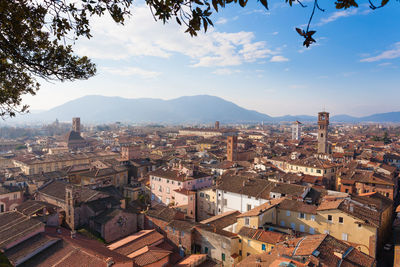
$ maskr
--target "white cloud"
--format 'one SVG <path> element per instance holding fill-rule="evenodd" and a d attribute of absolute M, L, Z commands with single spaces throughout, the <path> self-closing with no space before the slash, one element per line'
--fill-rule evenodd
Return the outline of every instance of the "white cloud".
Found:
<path fill-rule="evenodd" d="M 103 67 L 102 70 L 111 74 L 123 76 L 139 76 L 143 78 L 154 78 L 160 75 L 161 73 L 153 71 L 150 71 L 135 67 L 115 68 L 107 67 Z"/>
<path fill-rule="evenodd" d="M 317 38 L 315 43 L 312 43 L 312 45 L 308 47 L 302 46 L 298 51 L 299 53 L 303 53 L 311 50 L 312 49 L 321 45 L 320 38 Z"/>
<path fill-rule="evenodd" d="M 381 52 L 379 55 L 371 57 L 368 57 L 360 60 L 360 62 L 374 62 L 387 59 L 392 59 L 399 58 L 400 56 L 400 42 L 398 42 L 393 45 L 393 49 L 391 49 Z"/>
<path fill-rule="evenodd" d="M 247 32 L 243 31 L 231 33 L 217 31 L 213 28 L 209 28 L 207 33 L 199 32 L 197 37 L 190 37 L 189 33 L 184 33 L 185 27 L 172 22 L 164 25 L 161 21 L 155 21 L 147 7 L 143 6 L 137 6 L 134 10 L 132 17 L 126 21 L 125 26 L 117 25 L 109 18 L 105 17 L 93 19 L 93 38 L 89 40 L 85 40 L 79 41 L 76 51 L 81 55 L 86 55 L 91 58 L 98 59 L 127 60 L 133 57 L 139 57 L 148 56 L 162 58 L 170 58 L 176 54 L 181 54 L 189 57 L 192 67 L 203 67 L 218 66 L 223 67 L 240 65 L 247 62 L 254 62 L 260 59 L 270 58 L 271 56 L 278 55 L 278 51 L 273 51 L 268 47 L 266 42 L 255 41 L 255 36 L 253 32 Z"/>
<path fill-rule="evenodd" d="M 277 31 L 272 33 L 274 35 L 278 35 L 280 33 Z"/>
<path fill-rule="evenodd" d="M 359 8 L 355 8 L 339 11 L 334 12 L 329 16 L 325 18 L 322 18 L 318 24 L 317 22 L 317 26 L 320 26 L 337 20 L 338 19 L 355 15 L 367 15 L 372 12 L 372 10 L 369 6 L 369 4 L 361 4 Z"/>
<path fill-rule="evenodd" d="M 275 55 L 277 56 L 273 56 L 270 60 L 270 62 L 285 62 L 289 61 L 289 59 L 285 57 L 280 55 Z"/>
<path fill-rule="evenodd" d="M 377 65 L 379 66 L 389 66 L 393 64 L 390 62 L 384 62 L 386 63 L 381 63 Z"/>
<path fill-rule="evenodd" d="M 235 73 L 239 73 L 242 71 L 238 70 L 234 70 L 226 68 L 220 68 L 222 69 L 218 69 L 213 72 L 214 74 L 221 75 L 230 75 Z"/>
<path fill-rule="evenodd" d="M 259 14 L 266 15 L 270 15 L 271 13 L 263 7 L 260 7 L 260 9 L 255 9 L 248 11 L 244 12 L 245 15 Z"/>
<path fill-rule="evenodd" d="M 222 17 L 218 19 L 215 23 L 216 24 L 226 24 L 228 21 L 228 19 Z"/>
<path fill-rule="evenodd" d="M 299 84 L 295 84 L 288 86 L 292 89 L 303 89 L 307 87 L 307 86 Z"/>
<path fill-rule="evenodd" d="M 337 11 L 331 14 L 329 17 L 321 19 L 321 20 L 317 25 L 319 26 L 335 21 L 340 18 L 347 17 L 354 15 L 356 15 L 358 11 L 357 9 L 351 9 L 349 10 Z"/>

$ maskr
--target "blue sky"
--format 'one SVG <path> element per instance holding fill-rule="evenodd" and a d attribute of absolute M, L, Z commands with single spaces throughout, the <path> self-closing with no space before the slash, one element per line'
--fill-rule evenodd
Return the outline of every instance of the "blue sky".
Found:
<path fill-rule="evenodd" d="M 271 115 L 300 114 L 314 115 L 324 108 L 334 114 L 346 114 L 358 116 L 381 112 L 400 111 L 399 99 L 400 95 L 400 33 L 399 29 L 400 3 L 391 0 L 385 8 L 373 11 L 369 9 L 366 1 L 359 3 L 359 9 L 335 10 L 333 1 L 320 1 L 320 6 L 327 11 L 316 13 L 311 28 L 318 32 L 314 35 L 318 42 L 308 49 L 302 47 L 302 38 L 294 31 L 295 27 L 306 27 L 313 3 L 306 0 L 307 8 L 302 8 L 298 5 L 290 7 L 282 1 L 269 2 L 269 12 L 255 1 L 250 1 L 245 9 L 234 4 L 212 15 L 215 28 L 210 28 L 208 32 L 192 38 L 173 21 L 166 25 L 154 21 L 148 8 L 139 2 L 133 6 L 133 15 L 124 26 L 115 25 L 108 17 L 93 20 L 93 38 L 89 40 L 79 40 L 74 48 L 79 55 L 87 55 L 97 64 L 98 74 L 89 80 L 63 83 L 42 83 L 42 89 L 33 97 L 24 97 L 24 102 L 30 105 L 33 110 L 50 108 L 79 97 L 94 94 L 132 98 L 148 97 L 168 99 L 186 95 L 208 94 L 222 97 L 241 106 Z"/>

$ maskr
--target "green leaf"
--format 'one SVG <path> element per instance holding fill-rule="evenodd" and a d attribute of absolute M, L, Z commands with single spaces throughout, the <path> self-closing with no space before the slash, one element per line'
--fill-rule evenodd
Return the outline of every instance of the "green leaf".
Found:
<path fill-rule="evenodd" d="M 382 0 L 381 5 L 381 6 L 385 6 L 389 1 L 390 0 Z"/>
<path fill-rule="evenodd" d="M 301 28 L 296 28 L 296 32 L 297 31 L 299 35 L 304 36 L 305 35 L 303 30 L 299 29 Z"/>
<path fill-rule="evenodd" d="M 315 34 L 316 31 L 308 31 L 307 34 L 309 36 L 313 36 L 311 35 Z"/>
<path fill-rule="evenodd" d="M 218 12 L 218 0 L 212 0 L 212 4 L 215 10 Z"/>
<path fill-rule="evenodd" d="M 207 20 L 203 18 L 204 31 L 207 32 L 208 24 Z"/>
<path fill-rule="evenodd" d="M 268 9 L 268 4 L 267 0 L 260 0 L 261 3 L 268 11 L 269 7 Z"/>
<path fill-rule="evenodd" d="M 248 0 L 239 0 L 239 3 L 241 7 L 245 7 L 246 5 Z"/>

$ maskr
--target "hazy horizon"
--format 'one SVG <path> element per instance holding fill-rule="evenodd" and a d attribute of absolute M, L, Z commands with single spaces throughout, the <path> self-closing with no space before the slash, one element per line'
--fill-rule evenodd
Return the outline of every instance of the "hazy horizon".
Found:
<path fill-rule="evenodd" d="M 70 100 L 66 101 L 63 103 L 59 105 L 57 105 L 48 109 L 37 110 L 33 109 L 29 111 L 33 114 L 44 112 L 45 112 L 62 105 L 80 98 L 92 96 L 109 97 L 114 97 L 126 99 L 157 99 L 166 100 L 166 101 L 184 97 L 196 96 L 200 96 L 204 95 L 218 97 L 230 102 L 234 103 L 240 107 L 250 110 L 253 110 L 263 114 L 268 115 L 272 117 L 293 116 L 312 116 L 316 117 L 318 112 L 322 111 L 326 111 L 330 113 L 332 118 L 332 116 L 344 115 L 348 115 L 357 118 L 386 112 L 375 112 L 367 114 L 363 116 L 358 116 L 350 114 L 340 113 L 336 113 L 329 111 L 331 110 L 323 109 L 317 110 L 312 114 L 306 114 L 302 113 L 296 114 L 284 114 L 272 115 L 261 111 L 256 109 L 252 109 L 251 107 L 246 107 L 234 102 L 235 101 L 230 101 L 222 97 L 221 97 L 214 95 L 203 94 L 193 95 L 184 95 L 176 97 L 170 98 L 145 97 L 140 97 L 136 98 L 132 97 L 128 98 L 129 97 L 115 96 L 108 96 L 96 94 L 92 94 L 94 95 L 87 95 Z M 400 108 L 399 110 L 395 110 L 389 111 L 388 112 L 400 112 Z"/>

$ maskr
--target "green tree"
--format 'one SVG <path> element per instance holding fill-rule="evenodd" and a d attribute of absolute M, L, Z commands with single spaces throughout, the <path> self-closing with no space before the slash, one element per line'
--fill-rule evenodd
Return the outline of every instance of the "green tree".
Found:
<path fill-rule="evenodd" d="M 20 150 L 28 148 L 25 146 L 27 145 L 24 145 L 20 144 L 22 145 L 17 145 L 15 148 L 15 150 Z"/>
<path fill-rule="evenodd" d="M 89 20 L 91 16 L 102 16 L 108 12 L 116 23 L 122 24 L 129 15 L 133 4 L 133 0 L 79 0 L 75 1 L 61 0 L 0 0 L 0 115 L 3 119 L 8 116 L 15 116 L 17 112 L 27 112 L 28 106 L 22 104 L 22 96 L 26 94 L 34 95 L 40 87 L 38 77 L 47 80 L 70 81 L 91 78 L 96 72 L 95 66 L 86 56 L 80 57 L 74 54 L 73 47 L 74 41 L 80 37 L 91 38 Z M 186 27 L 186 31 L 193 37 L 201 30 L 207 31 L 208 27 L 213 24 L 210 18 L 213 12 L 225 7 L 229 4 L 239 4 L 242 8 L 247 5 L 248 0 L 145 0 L 155 19 L 165 22 L 173 20 Z M 308 47 L 312 43 L 316 41 L 312 38 L 316 31 L 308 29 L 315 11 L 322 10 L 318 4 L 318 0 L 314 0 L 312 12 L 306 29 L 295 29 L 304 39 L 304 45 Z M 335 4 L 337 9 L 345 9 L 358 6 L 355 0 L 336 0 Z M 377 7 L 370 2 L 370 7 L 374 9 L 379 8 L 387 4 L 388 0 L 382 0 L 381 4 Z M 284 0 L 291 6 L 296 2 L 305 7 L 301 0 Z M 261 8 L 269 9 L 267 0 L 259 0 Z"/>
<path fill-rule="evenodd" d="M 385 130 L 384 135 L 382 139 L 384 143 L 384 144 L 388 144 L 392 142 L 391 139 L 390 140 L 387 130 L 386 132 Z"/>

